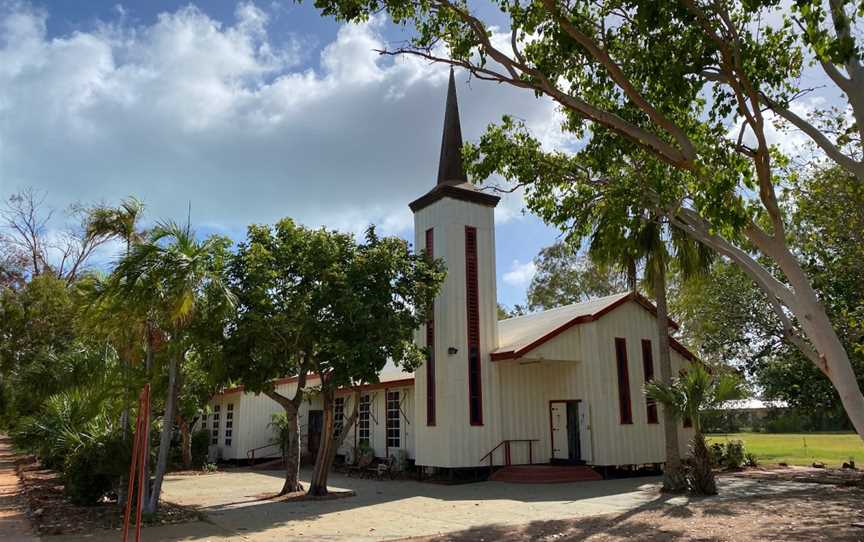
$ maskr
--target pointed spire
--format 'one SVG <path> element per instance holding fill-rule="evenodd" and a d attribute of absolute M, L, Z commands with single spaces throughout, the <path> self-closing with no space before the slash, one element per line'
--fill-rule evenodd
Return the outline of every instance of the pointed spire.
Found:
<path fill-rule="evenodd" d="M 437 184 L 448 183 L 462 183 L 467 182 L 467 176 L 464 170 L 461 152 L 463 143 L 462 139 L 453 67 L 450 68 L 449 85 L 446 103 L 444 123 Z"/>

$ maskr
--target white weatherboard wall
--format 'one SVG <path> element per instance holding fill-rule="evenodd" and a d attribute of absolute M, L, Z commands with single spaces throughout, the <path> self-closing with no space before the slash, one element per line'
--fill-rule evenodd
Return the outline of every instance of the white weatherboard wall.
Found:
<path fill-rule="evenodd" d="M 207 428 L 211 428 L 214 405 L 221 404 L 220 427 L 218 448 L 221 460 L 246 460 L 251 449 L 266 446 L 274 442 L 273 430 L 269 425 L 273 415 L 283 412 L 282 406 L 263 394 L 256 395 L 238 390 L 214 396 L 210 403 L 211 411 L 206 420 Z M 362 393 L 370 396 L 370 442 L 377 457 L 386 457 L 395 450 L 387 448 L 386 433 L 386 390 L 399 391 L 401 404 L 400 421 L 400 448 L 405 449 L 409 456 L 414 458 L 414 424 L 413 413 L 414 401 L 413 386 L 400 385 L 388 388 L 382 386 Z M 299 418 L 302 456 L 308 454 L 308 428 L 309 410 L 323 410 L 322 398 L 310 394 L 303 402 L 299 410 Z M 234 404 L 234 428 L 231 447 L 225 445 L 226 408 L 229 403 Z M 356 425 L 350 429 L 338 453 L 343 454 L 356 446 Z M 293 397 L 296 387 L 296 381 L 278 384 L 275 391 L 287 397 Z M 278 447 L 269 446 L 256 451 L 256 459 L 279 456 Z M 340 395 L 345 400 L 345 419 L 349 417 L 353 408 L 352 395 Z M 319 384 L 314 376 L 307 381 L 308 386 Z"/>
<path fill-rule="evenodd" d="M 425 247 L 426 229 L 434 228 L 434 256 L 445 261 L 447 276 L 435 303 L 436 396 L 436 426 L 426 426 L 426 366 L 422 366 L 415 371 L 416 397 L 415 403 L 416 421 L 417 464 L 450 468 L 482 466 L 481 458 L 501 441 L 501 413 L 498 371 L 489 360 L 489 353 L 497 344 L 497 302 L 495 266 L 494 208 L 479 204 L 445 197 L 415 213 L 415 246 L 419 250 Z M 465 225 L 477 228 L 478 289 L 480 324 L 480 350 L 483 412 L 483 426 L 472 426 L 469 419 L 465 236 Z M 421 329 L 417 335 L 418 344 L 425 345 L 425 329 Z M 455 347 L 458 352 L 451 356 L 447 350 Z"/>
<path fill-rule="evenodd" d="M 662 406 L 658 413 L 661 424 L 648 424 L 646 404 L 643 390 L 644 376 L 642 361 L 641 339 L 649 339 L 652 343 L 655 376 L 659 377 L 659 351 L 657 347 L 657 334 L 656 317 L 635 302 L 626 303 L 585 327 L 593 327 L 594 341 L 586 342 L 585 357 L 593 361 L 585 364 L 589 384 L 586 389 L 590 407 L 594 457 L 592 463 L 596 465 L 623 465 L 665 462 L 665 449 L 662 422 Z M 626 338 L 629 377 L 633 424 L 621 424 L 618 399 L 618 386 L 615 337 Z M 681 453 L 686 455 L 692 430 L 683 428 L 679 421 L 679 437 Z M 688 363 L 682 356 L 673 350 L 672 354 L 673 374 Z"/>

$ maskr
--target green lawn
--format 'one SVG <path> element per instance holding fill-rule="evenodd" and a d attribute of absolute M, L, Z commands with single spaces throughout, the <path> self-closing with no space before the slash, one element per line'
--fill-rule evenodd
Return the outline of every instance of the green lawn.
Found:
<path fill-rule="evenodd" d="M 809 466 L 815 461 L 819 461 L 830 467 L 839 467 L 852 456 L 856 461 L 858 467 L 864 467 L 864 446 L 860 437 L 856 434 L 818 433 L 796 434 L 735 433 L 706 435 L 709 443 L 731 440 L 743 440 L 747 452 L 755 454 L 759 462 L 767 464 L 786 463 L 790 465 L 800 465 Z"/>

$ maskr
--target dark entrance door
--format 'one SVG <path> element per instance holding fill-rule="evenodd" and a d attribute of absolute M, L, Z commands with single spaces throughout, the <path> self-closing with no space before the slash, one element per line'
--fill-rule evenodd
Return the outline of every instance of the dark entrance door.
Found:
<path fill-rule="evenodd" d="M 581 445 L 579 431 L 579 402 L 573 401 L 567 402 L 567 432 L 568 442 L 569 460 L 573 462 L 581 461 Z"/>
<path fill-rule="evenodd" d="M 317 453 L 320 446 L 323 427 L 323 410 L 309 410 L 307 440 L 307 449 L 309 453 L 315 455 Z"/>

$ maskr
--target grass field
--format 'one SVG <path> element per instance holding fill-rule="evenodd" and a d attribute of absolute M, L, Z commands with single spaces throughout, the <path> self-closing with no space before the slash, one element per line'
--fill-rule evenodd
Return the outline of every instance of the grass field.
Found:
<path fill-rule="evenodd" d="M 860 437 L 856 434 L 819 433 L 799 434 L 736 433 L 707 435 L 709 443 L 731 440 L 743 440 L 746 451 L 755 454 L 759 462 L 766 464 L 786 463 L 790 465 L 810 466 L 814 461 L 819 461 L 830 467 L 839 467 L 851 457 L 854 458 L 859 468 L 864 467 L 864 446 Z"/>

